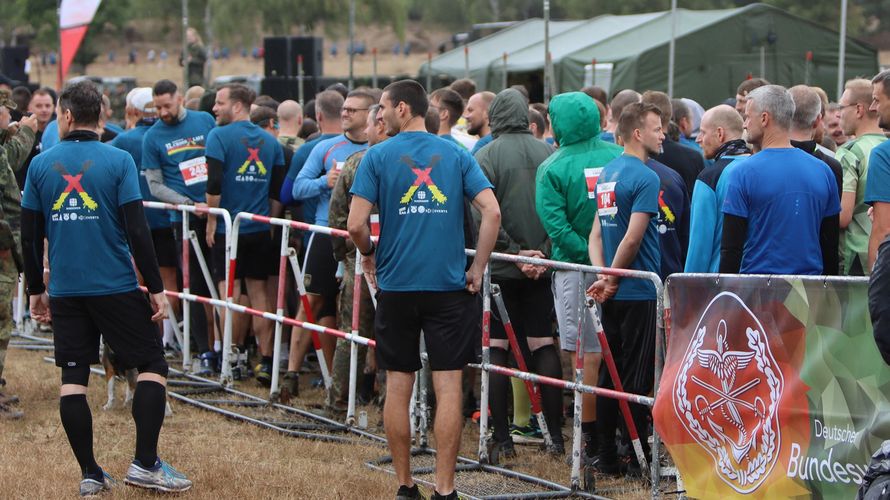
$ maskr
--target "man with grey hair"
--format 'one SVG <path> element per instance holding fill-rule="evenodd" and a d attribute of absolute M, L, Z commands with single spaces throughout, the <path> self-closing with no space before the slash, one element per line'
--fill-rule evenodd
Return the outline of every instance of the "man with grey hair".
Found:
<path fill-rule="evenodd" d="M 720 267 L 720 273 L 767 274 L 796 274 L 817 275 L 837 268 L 837 216 L 840 206 L 836 181 L 826 164 L 791 145 L 790 135 L 795 107 L 791 92 L 779 85 L 767 85 L 753 90 L 747 96 L 744 126 L 748 134 L 748 141 L 761 151 L 737 166 L 731 177 L 723 209 L 724 217 Z"/>
<path fill-rule="evenodd" d="M 872 229 L 870 235 L 868 246 L 868 265 L 867 270 L 871 270 L 875 263 L 879 247 L 890 234 L 890 142 L 884 142 L 872 150 L 869 161 L 869 173 L 865 193 L 864 202 L 871 205 L 873 209 Z M 890 69 L 881 72 L 872 79 L 872 101 L 868 111 L 876 112 L 879 118 L 878 124 L 880 128 L 886 129 L 890 128 Z"/>
<path fill-rule="evenodd" d="M 792 118 L 792 125 L 790 131 L 791 145 L 808 153 L 826 164 L 832 170 L 838 190 L 838 203 L 840 199 L 840 194 L 842 187 L 842 178 L 843 174 L 841 165 L 834 157 L 832 152 L 824 149 L 815 141 L 816 131 L 821 130 L 823 125 L 822 114 L 822 101 L 817 92 L 811 87 L 804 85 L 796 85 L 789 90 L 795 105 L 795 111 Z M 824 269 L 824 274 L 839 275 L 839 269 Z M 840 223 L 840 215 L 838 215 L 838 228 Z M 838 260 L 840 263 L 840 253 Z"/>
<path fill-rule="evenodd" d="M 641 101 L 641 95 L 633 89 L 626 89 L 617 93 L 612 99 L 610 106 L 610 113 L 607 124 L 600 136 L 600 139 L 609 142 L 615 143 L 615 135 L 620 115 L 626 105 Z"/>
<path fill-rule="evenodd" d="M 722 209 L 725 199 L 730 172 L 738 166 L 740 161 L 750 156 L 751 152 L 743 138 L 743 120 L 736 110 L 728 105 L 722 104 L 710 109 L 703 114 L 697 139 L 706 159 L 713 160 L 713 164 L 702 171 L 697 178 L 691 199 L 689 244 L 684 271 L 691 273 L 716 273 L 719 269 L 723 224 Z"/>
<path fill-rule="evenodd" d="M 878 124 L 878 112 L 869 109 L 872 98 L 872 83 L 867 79 L 860 78 L 846 81 L 845 89 L 839 101 L 840 107 L 838 113 L 842 130 L 845 135 L 853 138 L 837 149 L 837 157 L 843 169 L 843 182 L 841 198 L 840 228 L 842 232 L 841 245 L 842 258 L 841 269 L 842 274 L 859 276 L 868 275 L 868 240 L 873 226 L 868 216 L 868 206 L 864 201 L 870 154 L 875 147 L 884 142 L 886 138 Z"/>

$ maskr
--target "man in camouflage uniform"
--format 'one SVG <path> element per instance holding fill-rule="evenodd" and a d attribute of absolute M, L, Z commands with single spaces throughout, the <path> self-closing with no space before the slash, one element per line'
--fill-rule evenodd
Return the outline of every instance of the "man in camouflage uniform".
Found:
<path fill-rule="evenodd" d="M 21 195 L 13 172 L 20 170 L 26 160 L 33 146 L 38 125 L 36 116 L 24 117 L 18 125 L 10 127 L 10 111 L 17 109 L 9 90 L 0 89 L 0 388 L 6 384 L 2 377 L 7 349 L 13 328 L 12 301 L 16 293 L 19 272 L 22 268 L 20 236 Z M 10 406 L 18 401 L 17 397 L 0 393 L 0 418 L 21 418 L 24 413 Z"/>
<path fill-rule="evenodd" d="M 285 100 L 277 107 L 279 129 L 278 136 L 278 140 L 284 147 L 289 148 L 293 153 L 306 141 L 298 136 L 303 124 L 303 111 L 302 107 L 298 102 L 291 100 Z"/>
<path fill-rule="evenodd" d="M 351 333 L 352 323 L 356 255 L 356 249 L 351 240 L 342 238 L 332 238 L 332 244 L 336 260 L 341 263 L 343 275 L 339 297 L 339 312 L 338 329 Z M 366 150 L 351 155 L 344 165 L 332 192 L 329 213 L 329 225 L 333 228 L 346 230 L 351 197 L 350 192 L 357 170 Z M 350 348 L 350 341 L 338 340 L 333 361 L 332 376 L 333 380 L 332 389 L 328 394 L 327 405 L 332 411 L 344 410 L 348 396 Z M 363 285 L 361 290 L 359 326 L 359 333 L 362 337 L 374 338 L 374 307 L 368 287 Z M 370 147 L 387 139 L 382 119 L 377 118 L 379 106 L 373 105 L 369 110 L 367 127 L 368 143 Z M 368 373 L 371 381 L 376 371 L 375 357 L 363 346 L 359 346 L 359 357 L 358 374 Z M 375 206 L 372 213 L 378 213 Z"/>

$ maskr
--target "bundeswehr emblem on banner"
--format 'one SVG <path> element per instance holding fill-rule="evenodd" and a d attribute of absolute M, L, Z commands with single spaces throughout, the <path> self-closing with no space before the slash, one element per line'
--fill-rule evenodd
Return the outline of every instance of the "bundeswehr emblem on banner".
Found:
<path fill-rule="evenodd" d="M 757 489 L 769 475 L 778 460 L 781 443 L 779 404 L 784 386 L 782 372 L 771 352 L 767 333 L 759 320 L 738 296 L 730 292 L 724 292 L 714 297 L 700 318 L 679 368 L 673 391 L 674 410 L 679 420 L 694 439 L 711 457 L 719 478 L 738 493 L 749 493 Z M 725 320 L 724 311 L 745 311 Z"/>

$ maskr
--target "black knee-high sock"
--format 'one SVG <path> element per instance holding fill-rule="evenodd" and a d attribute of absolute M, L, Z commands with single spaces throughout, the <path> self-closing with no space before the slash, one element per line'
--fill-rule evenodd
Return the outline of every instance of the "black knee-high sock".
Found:
<path fill-rule="evenodd" d="M 96 462 L 93 453 L 93 434 L 91 413 L 85 394 L 75 394 L 60 397 L 60 417 L 71 447 L 80 467 L 83 476 L 100 474 L 101 469 Z"/>
<path fill-rule="evenodd" d="M 132 413 L 136 426 L 136 446 L 135 457 L 144 467 L 151 467 L 157 462 L 157 445 L 160 431 L 165 415 L 166 391 L 163 385 L 154 381 L 141 381 L 137 383 L 132 405 Z"/>
<path fill-rule="evenodd" d="M 494 441 L 501 442 L 510 439 L 507 414 L 508 400 L 511 394 L 509 378 L 507 376 L 491 373 L 489 380 L 489 405 L 491 409 L 491 418 Z M 490 348 L 490 360 L 492 364 L 503 366 L 508 366 L 508 354 L 507 350 L 499 348 Z"/>
<path fill-rule="evenodd" d="M 563 442 L 561 433 L 563 404 L 562 389 L 544 384 L 539 384 L 543 412 L 553 441 L 559 443 Z M 532 358 L 531 369 L 537 374 L 558 379 L 562 379 L 562 369 L 559 355 L 554 345 L 550 344 L 539 348 L 531 353 Z"/>

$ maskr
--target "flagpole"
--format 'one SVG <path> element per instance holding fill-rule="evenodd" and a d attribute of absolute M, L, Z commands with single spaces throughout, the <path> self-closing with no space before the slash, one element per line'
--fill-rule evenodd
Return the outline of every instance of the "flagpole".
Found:
<path fill-rule="evenodd" d="M 58 49 L 56 61 L 57 61 L 57 81 L 56 90 L 61 93 L 62 85 L 62 50 L 61 7 L 61 0 L 57 0 L 57 8 L 58 30 Z"/>
<path fill-rule="evenodd" d="M 188 51 L 187 31 L 188 27 L 188 0 L 181 0 L 182 10 L 182 50 L 183 72 L 183 85 L 181 91 L 181 95 L 184 95 L 188 87 L 188 74 L 189 76 L 188 60 L 189 56 Z"/>
<path fill-rule="evenodd" d="M 841 5 L 840 37 L 838 70 L 837 93 L 837 97 L 838 101 L 843 93 L 845 70 L 846 34 L 847 30 L 847 11 L 848 4 L 847 0 L 842 0 Z"/>

